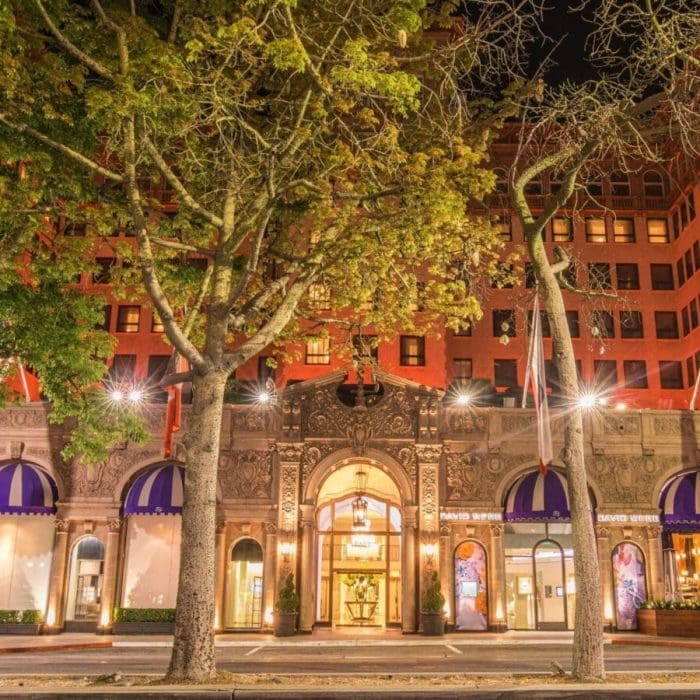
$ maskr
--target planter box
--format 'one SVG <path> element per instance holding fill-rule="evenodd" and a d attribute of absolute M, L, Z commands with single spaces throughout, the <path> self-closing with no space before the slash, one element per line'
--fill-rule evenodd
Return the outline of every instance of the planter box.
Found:
<path fill-rule="evenodd" d="M 443 613 L 429 613 L 421 611 L 420 615 L 421 623 L 421 628 L 423 636 L 443 636 L 445 632 L 445 617 Z"/>
<path fill-rule="evenodd" d="M 114 622 L 112 630 L 113 634 L 166 635 L 172 635 L 174 632 L 174 622 Z"/>
<path fill-rule="evenodd" d="M 638 617 L 638 628 L 640 633 L 649 635 L 700 638 L 700 610 L 685 610 L 639 609 L 637 613 Z"/>
<path fill-rule="evenodd" d="M 273 618 L 273 635 L 276 637 L 285 637 L 292 636 L 296 633 L 297 613 L 298 612 L 288 613 L 275 612 Z"/>
<path fill-rule="evenodd" d="M 38 624 L 28 624 L 19 623 L 15 624 L 0 624 L 0 635 L 37 635 L 41 634 L 42 625 Z"/>

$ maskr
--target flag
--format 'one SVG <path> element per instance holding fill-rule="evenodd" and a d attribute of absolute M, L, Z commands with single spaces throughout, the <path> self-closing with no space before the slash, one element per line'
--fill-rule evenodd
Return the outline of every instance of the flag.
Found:
<path fill-rule="evenodd" d="M 542 330 L 538 296 L 536 295 L 534 301 L 531 332 L 522 406 L 526 406 L 528 386 L 528 379 L 531 386 L 536 414 L 539 460 L 541 473 L 545 475 L 553 457 L 549 411 L 548 407 Z"/>
<path fill-rule="evenodd" d="M 8 385 L 12 391 L 23 396 L 26 402 L 38 401 L 41 400 L 41 388 L 40 383 L 36 376 L 30 371 L 25 368 L 20 358 L 16 357 L 0 358 L 0 376 L 8 375 L 6 380 Z M 13 365 L 16 372 L 12 373 Z"/>
<path fill-rule="evenodd" d="M 182 382 L 174 385 L 168 386 L 166 390 L 168 395 L 166 407 L 163 454 L 165 458 L 171 457 L 173 434 L 179 430 L 181 426 Z M 174 372 L 183 372 L 188 370 L 188 366 L 187 361 L 178 354 L 174 353 L 175 357 L 174 366 Z"/>

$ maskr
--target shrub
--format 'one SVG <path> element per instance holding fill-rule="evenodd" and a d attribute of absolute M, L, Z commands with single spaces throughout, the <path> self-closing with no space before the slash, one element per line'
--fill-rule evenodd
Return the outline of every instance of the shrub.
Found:
<path fill-rule="evenodd" d="M 115 622 L 143 622 L 170 623 L 175 621 L 175 609 L 169 608 L 116 608 L 114 618 Z"/>
<path fill-rule="evenodd" d="M 294 579 L 293 574 L 290 573 L 286 578 L 284 586 L 280 590 L 275 606 L 275 611 L 282 613 L 296 613 L 299 608 L 299 598 L 294 587 Z"/>
<path fill-rule="evenodd" d="M 30 610 L 0 610 L 0 624 L 33 624 L 37 625 L 42 623 L 43 619 L 42 611 L 29 609 Z"/>
<path fill-rule="evenodd" d="M 442 613 L 445 605 L 445 598 L 440 589 L 440 584 L 437 571 L 433 571 L 431 577 L 430 583 L 423 595 L 421 611 L 428 613 Z"/>

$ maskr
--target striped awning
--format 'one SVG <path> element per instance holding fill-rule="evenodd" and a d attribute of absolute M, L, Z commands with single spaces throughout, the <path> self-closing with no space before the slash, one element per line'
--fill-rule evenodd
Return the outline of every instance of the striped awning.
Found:
<path fill-rule="evenodd" d="M 149 469 L 137 477 L 127 494 L 124 506 L 124 515 L 142 515 L 181 514 L 183 502 L 183 492 L 184 470 L 180 465 L 168 464 Z"/>
<path fill-rule="evenodd" d="M 660 502 L 662 523 L 665 530 L 700 531 L 700 480 L 698 471 L 677 475 L 670 481 L 662 491 Z"/>
<path fill-rule="evenodd" d="M 41 468 L 35 465 L 21 462 L 15 462 L 0 467 L 0 514 L 7 514 L 50 515 L 56 512 L 55 503 L 58 497 L 57 487 L 53 479 Z"/>
<path fill-rule="evenodd" d="M 538 469 L 523 475 L 514 483 L 509 492 L 506 503 L 505 521 L 533 522 L 538 521 L 569 521 L 570 513 L 567 489 L 567 483 L 565 477 L 554 470 L 549 469 L 544 476 Z"/>

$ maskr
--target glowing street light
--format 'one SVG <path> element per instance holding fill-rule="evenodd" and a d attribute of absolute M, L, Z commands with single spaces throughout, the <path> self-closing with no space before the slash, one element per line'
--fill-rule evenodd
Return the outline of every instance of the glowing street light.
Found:
<path fill-rule="evenodd" d="M 269 404 L 272 400 L 272 394 L 266 390 L 262 390 L 257 393 L 256 401 L 261 404 Z"/>
<path fill-rule="evenodd" d="M 585 393 L 579 396 L 578 403 L 579 407 L 585 409 L 591 409 L 595 407 L 598 402 L 598 398 L 595 394 L 591 393 Z"/>
<path fill-rule="evenodd" d="M 130 390 L 128 396 L 128 400 L 133 403 L 140 403 L 143 398 L 143 392 L 140 390 L 135 388 Z"/>
<path fill-rule="evenodd" d="M 117 389 L 115 389 L 111 391 L 109 396 L 112 401 L 117 403 L 121 402 L 124 398 L 124 394 L 121 390 Z"/>
<path fill-rule="evenodd" d="M 456 395 L 455 401 L 456 405 L 464 407 L 469 406 L 471 403 L 472 397 L 468 393 L 461 392 Z"/>

